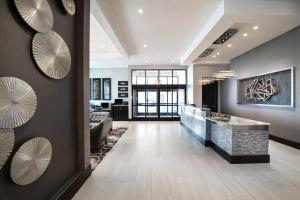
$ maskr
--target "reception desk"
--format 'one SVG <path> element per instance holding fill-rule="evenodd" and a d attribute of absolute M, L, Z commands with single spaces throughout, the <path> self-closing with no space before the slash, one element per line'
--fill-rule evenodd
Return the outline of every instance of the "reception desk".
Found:
<path fill-rule="evenodd" d="M 203 111 L 199 108 L 188 106 L 183 106 L 181 116 L 181 124 L 188 129 L 188 131 L 196 137 L 202 143 L 206 146 L 211 146 L 218 153 L 230 163 L 266 163 L 270 162 L 270 157 L 268 154 L 268 146 L 269 128 L 270 124 L 232 116 L 229 121 L 223 121 L 222 118 L 216 117 L 211 117 L 209 111 Z"/>

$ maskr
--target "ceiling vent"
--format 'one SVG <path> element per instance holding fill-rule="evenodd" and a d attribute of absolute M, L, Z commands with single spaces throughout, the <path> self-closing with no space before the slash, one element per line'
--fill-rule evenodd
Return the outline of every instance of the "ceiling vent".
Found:
<path fill-rule="evenodd" d="M 229 29 L 219 37 L 213 44 L 215 44 L 220 45 L 224 43 L 228 40 L 238 32 L 238 29 Z"/>
<path fill-rule="evenodd" d="M 199 58 L 204 58 L 210 55 L 210 54 L 215 50 L 210 48 L 208 49 L 207 49 L 202 53 L 199 55 Z"/>

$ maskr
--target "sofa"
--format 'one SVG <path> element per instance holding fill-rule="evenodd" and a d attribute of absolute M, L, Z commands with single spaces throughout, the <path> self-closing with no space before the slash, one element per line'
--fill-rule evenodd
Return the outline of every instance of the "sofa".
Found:
<path fill-rule="evenodd" d="M 90 112 L 90 122 L 95 123 L 100 122 L 104 119 L 106 118 L 110 118 L 110 113 L 108 112 Z"/>
<path fill-rule="evenodd" d="M 105 143 L 107 144 L 107 139 L 111 130 L 112 130 L 112 119 L 108 117 L 106 117 L 101 120 L 99 124 L 90 130 L 90 140 L 91 152 L 99 152 L 99 151 L 104 142 Z"/>

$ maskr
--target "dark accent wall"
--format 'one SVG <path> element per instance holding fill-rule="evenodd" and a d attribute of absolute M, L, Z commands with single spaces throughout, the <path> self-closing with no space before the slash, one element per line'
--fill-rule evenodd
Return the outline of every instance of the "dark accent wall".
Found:
<path fill-rule="evenodd" d="M 222 105 L 221 103 L 222 112 L 237 116 L 271 123 L 270 133 L 275 136 L 300 143 L 300 122 L 299 124 L 300 114 L 299 102 L 300 94 L 300 70 L 300 58 L 299 54 L 300 50 L 300 26 L 260 46 L 234 59 L 230 65 L 230 68 L 234 70 L 238 73 L 240 79 L 276 71 L 295 66 L 295 108 L 285 108 L 250 106 L 237 105 L 237 80 L 233 79 L 222 82 Z"/>
<path fill-rule="evenodd" d="M 72 17 L 65 12 L 60 1 L 55 1 L 49 0 L 54 16 L 54 25 L 53 30 L 62 36 L 69 47 L 72 57 L 72 67 L 69 75 L 64 80 L 54 80 L 46 77 L 39 69 L 34 62 L 31 51 L 31 42 L 35 32 L 22 20 L 17 11 L 12 0 L 0 0 L 0 77 L 7 76 L 17 77 L 25 81 L 31 85 L 35 91 L 38 99 L 38 105 L 35 116 L 25 125 L 15 129 L 16 141 L 12 156 L 22 144 L 33 137 L 45 137 L 52 143 L 53 151 L 53 158 L 48 168 L 43 176 L 37 181 L 27 186 L 18 186 L 11 181 L 9 173 L 10 167 L 11 157 L 0 172 L 0 199 L 11 200 L 17 199 L 30 200 L 35 199 L 39 200 L 50 199 L 53 195 L 59 191 L 63 191 L 67 188 L 66 184 L 76 175 L 87 166 L 84 151 L 88 150 L 87 138 L 84 135 L 87 131 L 88 126 L 84 125 L 83 115 L 88 117 L 86 113 L 88 109 L 88 95 L 86 98 L 82 95 L 89 93 L 83 91 L 88 91 L 88 79 L 89 75 L 84 68 L 88 68 L 88 62 L 83 57 L 88 57 L 88 53 L 84 53 L 84 42 L 83 37 L 88 37 L 84 32 L 84 20 L 84 12 L 88 12 L 89 17 L 89 1 L 76 0 L 77 7 L 82 6 L 78 11 L 77 16 Z M 78 123 L 80 119 L 82 123 Z"/>

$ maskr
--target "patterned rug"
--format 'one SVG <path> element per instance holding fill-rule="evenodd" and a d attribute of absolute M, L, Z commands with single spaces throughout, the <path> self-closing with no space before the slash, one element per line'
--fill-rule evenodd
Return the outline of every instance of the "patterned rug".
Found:
<path fill-rule="evenodd" d="M 99 152 L 95 153 L 91 153 L 91 162 L 92 170 L 94 170 L 101 162 L 107 154 L 114 146 L 126 131 L 128 129 L 126 128 L 121 127 L 119 128 L 113 129 L 109 134 L 107 141 L 108 142 L 107 146 L 106 144 L 103 144 Z"/>

